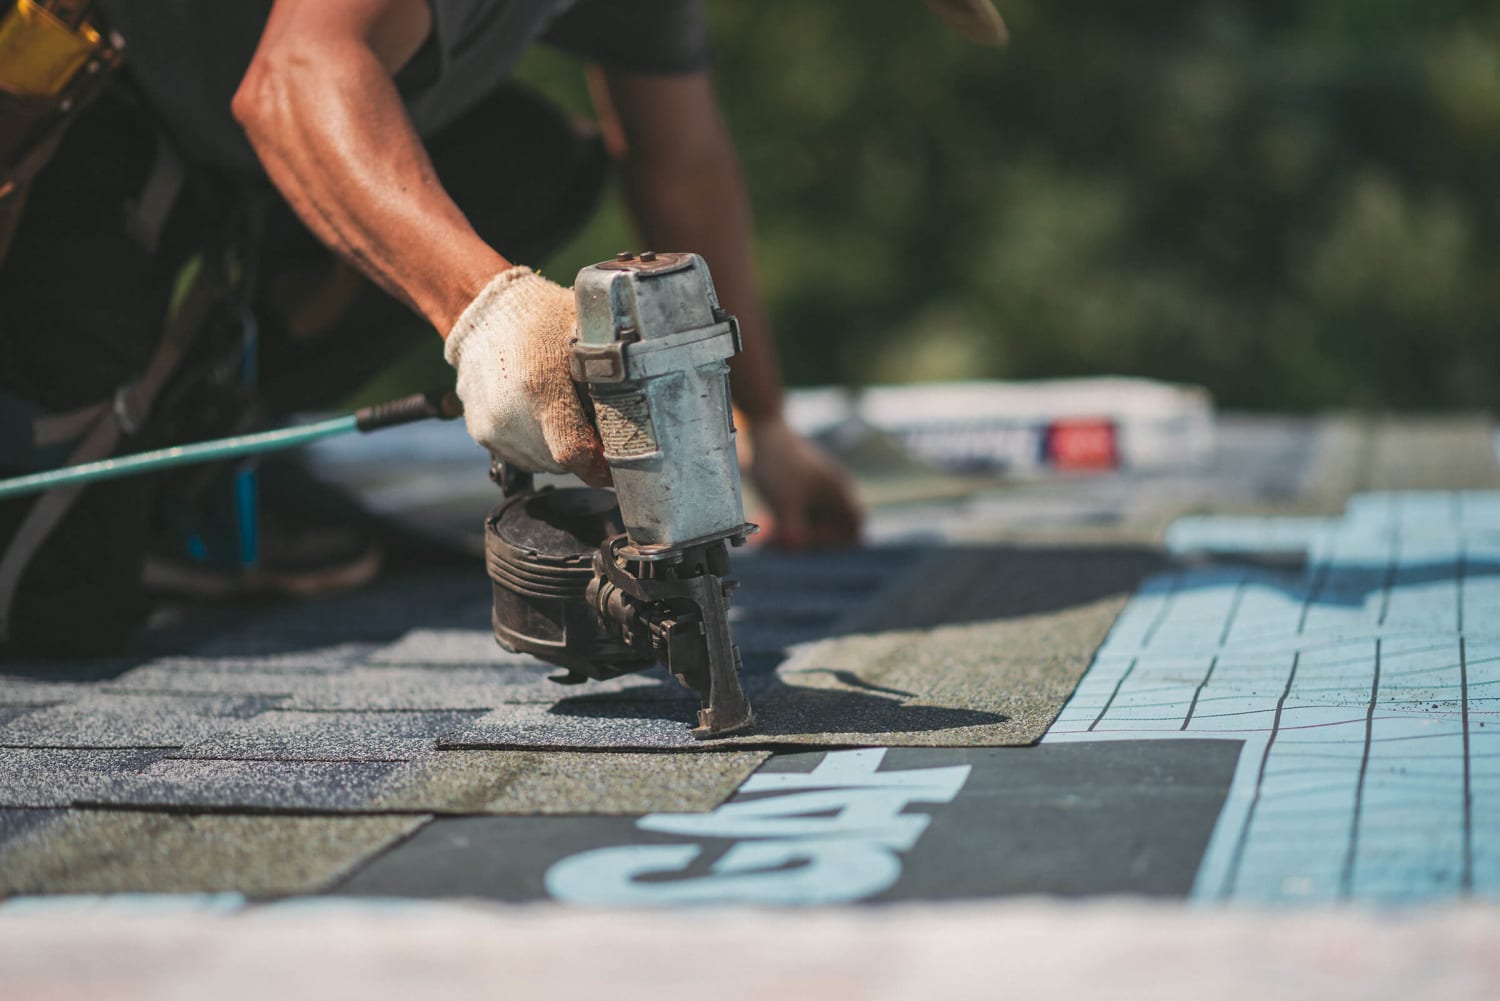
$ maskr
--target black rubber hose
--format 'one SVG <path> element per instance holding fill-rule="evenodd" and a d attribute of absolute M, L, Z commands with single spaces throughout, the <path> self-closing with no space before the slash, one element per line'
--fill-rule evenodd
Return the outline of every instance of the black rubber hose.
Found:
<path fill-rule="evenodd" d="M 451 420 L 463 415 L 463 406 L 453 390 L 432 390 L 399 399 L 363 408 L 355 412 L 356 426 L 363 433 L 428 419 Z"/>

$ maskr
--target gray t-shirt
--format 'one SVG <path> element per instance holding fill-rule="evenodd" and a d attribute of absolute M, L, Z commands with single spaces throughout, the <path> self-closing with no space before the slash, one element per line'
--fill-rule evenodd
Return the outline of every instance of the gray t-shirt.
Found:
<path fill-rule="evenodd" d="M 430 0 L 434 28 L 426 45 L 396 79 L 418 132 L 426 137 L 468 111 L 507 77 L 523 52 L 538 40 L 614 68 L 645 73 L 685 73 L 702 69 L 710 59 L 702 0 Z M 126 58 L 131 74 L 191 157 L 218 166 L 250 168 L 258 161 L 230 111 L 230 101 L 249 63 L 271 7 L 271 0 L 102 0 L 111 23 L 126 39 Z"/>

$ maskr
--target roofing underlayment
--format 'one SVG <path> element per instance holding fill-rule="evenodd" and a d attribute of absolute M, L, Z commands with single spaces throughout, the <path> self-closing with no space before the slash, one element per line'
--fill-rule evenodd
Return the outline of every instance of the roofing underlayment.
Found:
<path fill-rule="evenodd" d="M 873 509 L 866 548 L 803 556 L 737 549 L 734 628 L 760 727 L 750 735 L 704 745 L 687 736 L 696 699 L 660 671 L 566 689 L 547 680 L 556 670 L 494 645 L 488 581 L 478 558 L 408 562 L 364 590 L 318 601 L 170 611 L 124 656 L 107 660 L 0 664 L 0 932 L 25 948 L 38 977 L 51 942 L 125 942 L 110 915 L 160 916 L 173 935 L 204 935 L 220 921 L 239 945 L 215 955 L 220 975 L 293 925 L 326 913 L 382 942 L 381 920 L 409 928 L 508 922 L 507 912 L 462 914 L 392 901 L 457 898 L 599 906 L 933 904 L 950 909 L 830 917 L 829 955 L 851 960 L 838 928 L 880 939 L 909 922 L 910 962 L 940 962 L 955 930 L 1019 922 L 1018 912 L 973 910 L 973 904 L 1021 894 L 1132 895 L 1223 904 L 1450 903 L 1500 896 L 1500 469 L 1488 420 L 1221 418 L 1205 465 L 1019 480 L 879 460 L 857 467 Z M 472 546 L 494 492 L 459 428 L 429 426 L 319 451 L 315 462 L 387 515 Z M 1492 909 L 1445 910 L 1451 950 L 1498 926 Z M 544 910 L 529 927 L 559 936 L 597 932 L 599 917 Z M 1135 934 L 1188 934 L 1167 909 L 1133 913 Z M 1122 911 L 1105 909 L 1077 921 L 1103 937 Z M 777 927 L 773 916 L 734 919 L 752 939 Z"/>

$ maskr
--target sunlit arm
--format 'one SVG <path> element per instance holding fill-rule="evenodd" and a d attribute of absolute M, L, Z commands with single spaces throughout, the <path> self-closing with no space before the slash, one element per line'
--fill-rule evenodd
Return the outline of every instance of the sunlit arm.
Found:
<path fill-rule="evenodd" d="M 710 77 L 705 73 L 675 76 L 646 76 L 610 72 L 594 75 L 595 91 L 612 151 L 619 161 L 629 202 L 643 239 L 655 249 L 694 251 L 707 260 L 722 304 L 740 321 L 745 349 L 733 362 L 732 379 L 735 401 L 752 423 L 781 416 L 783 394 L 776 357 L 757 283 L 753 259 L 751 211 L 738 158 L 720 110 Z"/>
<path fill-rule="evenodd" d="M 246 132 L 270 178 L 307 226 L 325 243 L 385 289 L 415 309 L 445 336 L 468 303 L 508 262 L 482 240 L 438 182 L 434 168 L 403 107 L 391 76 L 417 51 L 431 30 L 431 14 L 425 0 L 277 0 L 250 66 L 233 100 L 233 113 Z"/>
<path fill-rule="evenodd" d="M 708 261 L 722 304 L 740 319 L 744 351 L 734 359 L 731 377 L 735 401 L 745 416 L 751 451 L 751 475 L 769 508 L 773 524 L 769 535 L 791 549 L 852 543 L 858 536 L 863 515 L 847 477 L 827 456 L 788 426 L 783 415 L 783 387 L 753 264 L 751 207 L 738 159 L 708 75 L 660 76 L 594 73 L 594 90 L 610 147 L 620 163 L 629 200 L 643 238 L 655 248 L 698 252 Z"/>

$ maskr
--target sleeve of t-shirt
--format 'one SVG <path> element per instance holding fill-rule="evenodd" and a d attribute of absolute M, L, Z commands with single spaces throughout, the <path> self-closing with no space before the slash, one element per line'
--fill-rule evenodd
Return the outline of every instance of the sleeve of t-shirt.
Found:
<path fill-rule="evenodd" d="M 547 43 L 610 68 L 649 74 L 679 74 L 695 72 L 708 67 L 711 57 L 706 19 L 701 0 L 580 0 L 551 25 L 542 38 Z"/>

